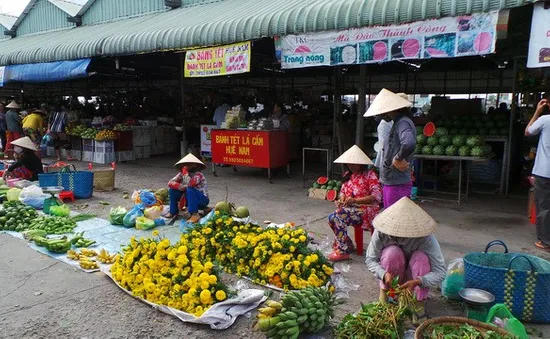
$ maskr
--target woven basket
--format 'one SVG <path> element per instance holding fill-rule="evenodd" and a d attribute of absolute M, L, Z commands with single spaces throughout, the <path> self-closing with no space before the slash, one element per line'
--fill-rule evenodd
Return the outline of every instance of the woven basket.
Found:
<path fill-rule="evenodd" d="M 115 169 L 109 169 L 107 170 L 98 170 L 94 171 L 94 189 L 97 191 L 110 191 L 114 190 L 115 186 Z"/>
<path fill-rule="evenodd" d="M 505 244 L 498 239 L 489 243 L 484 252 L 476 252 L 467 254 L 464 258 L 464 277 L 465 287 L 476 288 L 490 292 L 495 296 L 495 302 L 505 304 L 514 316 L 524 322 L 539 323 L 550 323 L 550 275 L 550 262 L 532 255 L 513 253 L 509 253 Z M 505 253 L 487 252 L 494 245 L 504 246 Z"/>
<path fill-rule="evenodd" d="M 424 334 L 429 333 L 430 325 L 440 325 L 455 326 L 458 328 L 464 324 L 468 324 L 475 328 L 478 331 L 484 334 L 488 331 L 493 331 L 501 335 L 512 335 L 505 330 L 489 324 L 484 323 L 479 321 L 461 317 L 438 317 L 426 321 L 417 328 L 415 334 L 415 339 L 424 339 Z"/>
<path fill-rule="evenodd" d="M 57 186 L 64 187 L 65 190 L 72 191 L 76 199 L 86 199 L 91 197 L 93 193 L 93 189 L 94 173 L 89 171 L 72 171 L 68 172 L 63 172 L 39 174 L 39 181 L 40 187 Z"/>

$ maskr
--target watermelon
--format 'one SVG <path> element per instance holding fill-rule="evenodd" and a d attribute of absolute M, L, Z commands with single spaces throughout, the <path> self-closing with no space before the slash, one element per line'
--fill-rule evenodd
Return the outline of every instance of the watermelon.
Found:
<path fill-rule="evenodd" d="M 319 188 L 323 189 L 327 189 L 327 185 L 323 185 Z"/>
<path fill-rule="evenodd" d="M 444 135 L 448 135 L 449 133 L 447 129 L 445 128 L 439 127 L 441 128 L 436 128 L 435 135 L 435 136 L 439 136 L 440 137 Z"/>
<path fill-rule="evenodd" d="M 471 152 L 471 151 L 470 147 L 466 146 L 463 146 L 459 148 L 458 152 L 459 156 L 470 156 Z"/>
<path fill-rule="evenodd" d="M 421 126 L 416 126 L 416 134 L 418 135 L 423 134 L 423 127 Z"/>
<path fill-rule="evenodd" d="M 434 147 L 432 151 L 433 155 L 444 155 L 445 153 L 445 147 L 441 145 L 438 145 Z"/>
<path fill-rule="evenodd" d="M 459 134 L 464 135 L 470 135 L 474 133 L 470 127 L 470 129 L 466 128 L 463 128 L 459 130 Z"/>
<path fill-rule="evenodd" d="M 322 188 L 320 187 L 322 186 L 318 183 L 316 181 L 313 185 L 313 188 L 318 189 Z"/>
<path fill-rule="evenodd" d="M 336 200 L 338 196 L 338 192 L 336 190 L 332 189 L 333 190 L 328 190 L 326 196 L 326 200 L 330 201 L 334 201 Z"/>
<path fill-rule="evenodd" d="M 439 138 L 439 145 L 441 145 L 445 147 L 451 145 L 452 143 L 452 139 L 451 137 L 447 135 L 444 135 Z"/>
<path fill-rule="evenodd" d="M 418 143 L 417 143 L 415 147 L 415 149 L 414 153 L 417 154 L 421 154 L 422 152 L 423 145 L 422 145 Z"/>
<path fill-rule="evenodd" d="M 427 144 L 431 146 L 435 146 L 438 145 L 439 141 L 439 138 L 436 136 L 430 136 L 432 137 L 428 137 L 427 142 Z"/>
<path fill-rule="evenodd" d="M 459 129 L 455 128 L 453 128 L 450 130 L 450 134 L 453 135 L 459 134 Z"/>
<path fill-rule="evenodd" d="M 482 137 L 478 136 L 473 136 L 466 139 L 466 145 L 470 147 L 479 146 L 483 145 L 484 141 Z"/>
<path fill-rule="evenodd" d="M 321 185 L 325 185 L 329 182 L 329 178 L 327 177 L 319 177 L 317 181 L 318 184 Z"/>
<path fill-rule="evenodd" d="M 458 152 L 458 148 L 456 146 L 452 145 L 448 146 L 447 147 L 445 150 L 445 154 L 448 156 L 455 156 L 457 153 Z"/>
<path fill-rule="evenodd" d="M 427 142 L 428 138 L 422 134 L 420 134 L 416 136 L 416 141 L 417 145 L 425 145 Z"/>
<path fill-rule="evenodd" d="M 337 183 L 333 180 L 330 180 L 327 184 L 327 186 L 332 186 L 333 188 L 336 184 Z"/>
<path fill-rule="evenodd" d="M 336 187 L 340 188 L 342 186 L 342 182 L 340 181 L 336 181 Z"/>
<path fill-rule="evenodd" d="M 428 145 L 427 145 L 422 148 L 422 154 L 427 155 L 432 155 L 432 153 L 433 147 Z"/>
<path fill-rule="evenodd" d="M 483 148 L 480 146 L 476 146 L 471 149 L 471 156 L 476 157 L 482 157 L 483 155 Z"/>
<path fill-rule="evenodd" d="M 464 136 L 461 135 L 453 137 L 452 142 L 453 145 L 457 147 L 457 148 L 465 145 L 466 143 L 466 138 Z"/>
<path fill-rule="evenodd" d="M 331 190 L 335 189 L 335 187 L 330 185 L 327 185 L 327 190 Z"/>

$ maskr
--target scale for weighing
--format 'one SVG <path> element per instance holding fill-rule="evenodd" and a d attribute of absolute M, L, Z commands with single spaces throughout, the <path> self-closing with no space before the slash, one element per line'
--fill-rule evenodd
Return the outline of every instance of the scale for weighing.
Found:
<path fill-rule="evenodd" d="M 46 214 L 50 214 L 50 208 L 53 206 L 59 206 L 63 205 L 63 203 L 56 195 L 64 191 L 64 188 L 59 186 L 51 186 L 47 187 L 42 187 L 42 191 L 47 194 L 51 194 L 51 197 L 45 199 L 43 207 L 43 212 Z"/>
<path fill-rule="evenodd" d="M 469 319 L 479 320 L 477 321 L 485 322 L 487 317 L 488 311 L 492 305 L 494 303 L 495 299 L 494 295 L 486 291 L 480 289 L 470 288 L 466 288 L 459 291 L 459 294 L 466 304 L 466 314 Z"/>

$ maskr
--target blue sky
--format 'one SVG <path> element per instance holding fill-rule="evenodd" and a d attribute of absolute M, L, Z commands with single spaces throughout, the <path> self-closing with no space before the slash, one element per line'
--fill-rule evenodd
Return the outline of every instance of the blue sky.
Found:
<path fill-rule="evenodd" d="M 21 13 L 29 2 L 29 0 L 0 0 L 0 13 L 8 14 L 12 15 L 17 16 Z M 73 2 L 82 4 L 86 2 L 86 0 L 70 0 Z"/>

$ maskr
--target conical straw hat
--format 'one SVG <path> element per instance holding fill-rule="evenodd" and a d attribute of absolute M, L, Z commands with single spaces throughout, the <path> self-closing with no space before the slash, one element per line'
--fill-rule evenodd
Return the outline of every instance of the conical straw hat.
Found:
<path fill-rule="evenodd" d="M 354 145 L 334 161 L 334 163 L 345 164 L 371 165 L 373 165 L 372 160 L 356 145 Z"/>
<path fill-rule="evenodd" d="M 390 112 L 404 108 L 413 106 L 407 99 L 406 99 L 401 96 L 390 91 L 386 89 L 382 89 L 376 97 L 368 109 L 364 116 L 365 117 L 370 117 Z"/>
<path fill-rule="evenodd" d="M 391 236 L 407 238 L 419 238 L 427 236 L 434 233 L 438 227 L 436 221 L 421 208 L 407 197 L 403 197 L 397 202 L 379 214 L 373 221 L 373 226 L 380 232 Z"/>
<path fill-rule="evenodd" d="M 15 102 L 17 101 L 12 101 L 11 103 L 6 106 L 6 108 L 8 108 L 19 109 L 20 107 L 20 105 Z"/>
<path fill-rule="evenodd" d="M 17 146 L 34 151 L 38 151 L 38 149 L 36 146 L 29 137 L 23 137 L 21 138 L 17 139 L 11 143 L 13 145 Z"/>
<path fill-rule="evenodd" d="M 177 166 L 183 166 L 187 164 L 196 164 L 200 165 L 204 168 L 206 168 L 206 166 L 203 162 L 193 155 L 193 154 L 190 153 L 184 157 L 174 165 Z"/>

